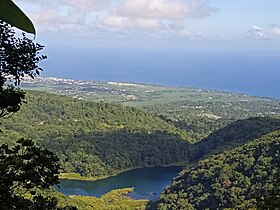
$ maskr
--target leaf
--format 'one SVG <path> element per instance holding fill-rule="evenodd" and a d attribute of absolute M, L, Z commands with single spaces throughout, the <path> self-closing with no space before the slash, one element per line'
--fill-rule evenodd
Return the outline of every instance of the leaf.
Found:
<path fill-rule="evenodd" d="M 31 33 L 35 35 L 36 32 L 33 24 L 29 18 L 23 13 L 19 7 L 10 0 L 0 0 L 0 20 L 2 20 L 7 23 L 22 30 L 26 32 Z"/>

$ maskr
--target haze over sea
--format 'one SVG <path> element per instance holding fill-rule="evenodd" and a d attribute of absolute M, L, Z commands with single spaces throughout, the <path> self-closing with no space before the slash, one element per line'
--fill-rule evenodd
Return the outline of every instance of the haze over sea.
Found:
<path fill-rule="evenodd" d="M 44 71 L 43 75 L 57 77 L 87 80 L 92 80 L 149 83 L 173 86 L 191 86 L 201 88 L 222 90 L 260 96 L 280 98 L 280 86 L 278 81 L 280 77 L 280 25 L 279 0 L 245 0 L 228 1 L 220 0 L 138 0 L 66 1 L 50 0 L 47 5 L 44 1 L 24 0 L 14 0 L 34 22 L 37 32 L 36 40 L 46 46 L 45 53 L 49 56 L 44 65 Z"/>
<path fill-rule="evenodd" d="M 42 75 L 49 76 L 82 80 L 108 81 L 129 82 L 145 83 L 172 86 L 196 87 L 199 88 L 221 90 L 258 96 L 272 97 L 280 100 L 280 87 L 279 83 L 280 75 L 280 55 L 276 53 L 269 53 L 261 54 L 245 52 L 225 52 L 221 51 L 215 52 L 191 52 L 171 48 L 167 50 L 159 50 L 136 48 L 128 50 L 121 50 L 117 48 L 112 48 L 108 49 L 100 48 L 92 49 L 76 55 L 71 54 L 72 50 L 67 48 L 62 52 L 57 51 L 51 52 L 49 58 L 44 67 L 46 71 Z"/>

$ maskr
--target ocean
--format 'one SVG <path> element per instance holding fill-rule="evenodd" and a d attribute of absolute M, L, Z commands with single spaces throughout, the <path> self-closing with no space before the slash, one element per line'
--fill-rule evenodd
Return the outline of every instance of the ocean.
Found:
<path fill-rule="evenodd" d="M 252 53 L 204 52 L 196 52 L 176 51 L 162 52 L 153 50 L 147 51 L 139 51 L 135 50 L 125 51 L 118 51 L 118 49 L 104 50 L 99 49 L 77 53 L 65 50 L 63 53 L 54 51 L 48 54 L 48 60 L 44 62 L 43 68 L 44 68 L 43 76 L 47 76 L 76 79 L 81 80 L 108 81 L 132 82 L 153 84 L 169 86 L 192 87 L 220 90 L 257 96 L 270 97 L 280 99 L 280 87 L 279 83 L 280 75 L 280 55 L 271 53 L 262 54 Z"/>

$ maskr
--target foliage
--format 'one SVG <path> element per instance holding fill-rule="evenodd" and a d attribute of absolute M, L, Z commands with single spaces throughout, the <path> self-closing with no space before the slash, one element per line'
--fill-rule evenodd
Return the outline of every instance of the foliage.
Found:
<path fill-rule="evenodd" d="M 280 116 L 279 108 L 280 102 L 276 100 L 271 100 L 251 97 L 243 98 L 233 95 L 231 99 L 226 95 L 216 96 L 210 93 L 207 96 L 214 99 L 208 100 L 200 96 L 206 93 L 201 93 L 196 95 L 193 100 L 177 101 L 175 97 L 173 102 L 146 106 L 143 109 L 158 115 L 163 119 L 179 128 L 186 130 L 193 133 L 193 137 L 198 140 L 205 138 L 210 134 L 238 120 L 243 120 L 252 117 L 263 117 L 267 116 L 274 117 Z M 198 101 L 195 101 L 196 97 Z"/>
<path fill-rule="evenodd" d="M 262 210 L 279 210 L 280 208 L 280 179 L 279 174 L 280 176 L 280 169 L 278 169 L 279 171 L 276 175 L 273 181 L 272 180 L 273 187 L 265 193 L 263 194 L 259 194 L 257 197 L 257 209 Z"/>
<path fill-rule="evenodd" d="M 34 80 L 24 80 L 21 86 L 28 89 L 42 90 L 52 93 L 65 95 L 89 101 L 94 101 L 117 102 L 126 105 L 136 107 L 157 115 L 170 124 L 174 125 L 182 130 L 186 130 L 192 138 L 198 141 L 206 137 L 211 133 L 237 120 L 244 119 L 251 117 L 262 117 L 266 116 L 275 117 L 280 117 L 280 101 L 266 98 L 256 97 L 241 94 L 237 94 L 218 91 L 189 88 L 170 87 L 150 85 L 146 84 L 106 82 L 94 81 L 85 81 L 55 78 L 47 78 L 41 77 Z"/>
<path fill-rule="evenodd" d="M 148 206 L 149 202 L 148 200 L 134 200 L 127 195 L 132 192 L 133 192 L 133 188 L 125 188 L 121 189 L 113 190 L 105 194 L 99 198 L 92 196 L 82 196 L 74 195 L 66 196 L 60 193 L 53 189 L 43 191 L 43 195 L 48 195 L 57 199 L 58 203 L 57 205 L 63 210 L 67 210 L 66 207 L 73 206 L 73 208 L 77 208 L 79 210 L 136 210 L 144 210 Z"/>
<path fill-rule="evenodd" d="M 2 145 L 0 148 L 0 208 L 3 209 L 35 209 L 56 209 L 57 200 L 54 198 L 44 197 L 37 191 L 40 189 L 49 189 L 51 186 L 59 183 L 58 175 L 59 173 L 59 169 L 58 158 L 54 153 L 47 149 L 43 149 L 34 145 L 34 143 L 30 140 L 21 139 L 17 141 L 17 145 L 11 148 L 6 145 Z"/>
<path fill-rule="evenodd" d="M 100 198 L 98 198 L 91 196 L 72 196 L 71 198 L 73 202 L 79 203 L 79 210 L 132 210 L 142 210 L 146 209 L 146 205 L 148 204 L 148 200 L 134 200 L 127 195 L 131 192 L 133 192 L 133 188 L 123 188 L 125 189 L 112 190 L 111 192 L 107 193 Z"/>
<path fill-rule="evenodd" d="M 35 29 L 33 24 L 30 19 L 26 16 L 16 4 L 14 4 L 12 0 L 1 0 L 0 3 L 0 20 L 4 21 L 12 26 L 14 26 L 26 32 L 30 33 L 35 34 Z"/>
<path fill-rule="evenodd" d="M 125 107 L 118 104 L 110 104 L 102 102 L 89 102 L 64 96 L 59 96 L 36 91 L 28 91 L 28 103 L 22 107 L 22 111 L 13 116 L 2 123 L 2 128 L 6 136 L 0 137 L 0 141 L 4 142 L 7 137 L 23 135 L 27 138 L 31 138 L 37 140 L 39 144 L 56 152 L 60 158 L 63 173 L 77 173 L 81 175 L 93 178 L 111 175 L 123 170 L 134 168 L 152 166 L 160 166 L 174 164 L 181 162 L 195 161 L 200 158 L 213 152 L 218 152 L 246 142 L 251 139 L 255 138 L 279 128 L 279 119 L 265 118 L 253 118 L 246 120 L 236 122 L 209 136 L 210 141 L 206 139 L 199 143 L 193 145 L 188 142 L 192 141 L 189 132 L 180 129 L 156 116 L 131 107 Z"/>
<path fill-rule="evenodd" d="M 62 96 L 58 96 L 41 92 L 34 91 L 28 92 L 27 104 L 22 107 L 22 111 L 13 116 L 2 123 L 2 128 L 6 136 L 0 139 L 3 143 L 8 135 L 15 136 L 20 134 L 36 140 L 45 147 L 51 149 L 57 153 L 61 161 L 63 172 L 72 173 L 78 173 L 84 176 L 97 177 L 113 174 L 121 170 L 126 170 L 132 168 L 148 166 L 167 165 L 179 162 L 185 162 L 188 158 L 188 133 L 177 128 L 165 122 L 158 117 L 130 107 L 125 107 L 117 104 L 99 103 L 87 102 Z"/>
<path fill-rule="evenodd" d="M 202 140 L 195 144 L 192 150 L 191 158 L 192 162 L 210 154 L 218 153 L 224 150 L 231 149 L 235 147 L 240 146 L 252 140 L 260 137 L 263 135 L 279 129 L 280 129 L 280 118 L 260 117 L 254 117 L 244 120 L 239 120 L 230 124 L 219 130 L 210 134 L 208 137 Z"/>
<path fill-rule="evenodd" d="M 234 209 L 243 207 L 247 209 L 256 207 L 255 197 L 259 194 L 265 195 L 272 187 L 271 181 L 279 169 L 280 141 L 280 131 L 278 130 L 230 151 L 219 154 L 203 160 L 189 169 L 181 172 L 180 176 L 176 178 L 171 186 L 170 185 L 160 197 L 158 205 L 158 209 L 177 209 L 177 205 L 187 209 L 191 206 L 196 209 L 226 209 L 224 208 Z"/>
<path fill-rule="evenodd" d="M 69 206 L 61 207 L 57 207 L 58 202 L 56 198 L 41 195 L 41 191 L 50 188 L 51 186 L 59 183 L 58 176 L 60 167 L 57 156 L 52 152 L 47 149 L 43 149 L 34 145 L 32 141 L 21 138 L 17 141 L 15 146 L 11 148 L 6 144 L 0 145 L 0 208 L 4 210 L 36 210 L 40 209 L 45 210 L 72 210 L 77 209 Z M 19 111 L 25 97 L 25 93 L 18 88 L 21 79 L 26 76 L 35 77 L 42 69 L 38 67 L 37 63 L 47 57 L 43 56 L 38 56 L 39 51 L 43 48 L 40 44 L 35 44 L 23 34 L 23 38 L 19 38 L 15 37 L 15 32 L 11 29 L 9 25 L 0 21 L 0 113 L 0 118 L 7 117 L 8 114 L 12 114 Z M 0 3 L 1 7 L 0 11 L 5 10 L 0 16 L 2 18 L 16 24 L 24 24 L 24 22 L 16 21 L 19 15 L 24 15 L 20 11 L 14 12 L 7 7 L 11 6 L 19 10 L 12 2 L 4 0 Z M 9 15 L 16 15 L 12 19 Z M 7 12 L 12 12 L 8 15 Z"/>
<path fill-rule="evenodd" d="M 7 24 L 0 21 L 0 98 L 1 96 L 0 105 L 0 117 L 6 116 L 10 113 L 13 113 L 18 111 L 24 100 L 25 96 L 23 91 L 16 87 L 19 85 L 20 81 L 24 76 L 28 76 L 33 77 L 39 74 L 42 69 L 38 66 L 38 62 L 46 58 L 46 56 L 40 56 L 39 51 L 43 49 L 42 45 L 34 43 L 31 39 L 27 38 L 23 33 L 23 38 L 17 38 L 13 29 Z"/>

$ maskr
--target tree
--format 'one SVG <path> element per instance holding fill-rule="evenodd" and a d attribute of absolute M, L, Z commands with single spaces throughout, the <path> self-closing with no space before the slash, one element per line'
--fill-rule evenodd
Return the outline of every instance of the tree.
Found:
<path fill-rule="evenodd" d="M 10 149 L 7 145 L 0 146 L 0 209 L 30 209 L 31 206 L 35 206 L 43 201 L 50 204 L 55 202 L 38 195 L 38 189 L 47 189 L 51 186 L 59 183 L 58 175 L 60 166 L 59 166 L 57 157 L 52 151 L 35 146 L 31 140 L 21 139 L 17 141 L 17 145 Z"/>
<path fill-rule="evenodd" d="M 260 196 L 256 198 L 257 202 L 257 209 L 262 210 L 279 210 L 280 208 L 280 173 L 277 173 L 276 176 L 273 181 L 273 185 L 272 189 L 271 189 L 263 195 L 260 195 Z M 278 169 L 279 171 L 279 168 Z"/>
<path fill-rule="evenodd" d="M 11 148 L 4 144 L 0 148 L 0 209 L 5 210 L 10 210 L 14 209 L 21 210 L 56 210 L 77 209 L 74 207 L 57 207 L 58 202 L 56 198 L 52 197 L 46 197 L 41 195 L 41 191 L 59 183 L 58 176 L 60 167 L 58 158 L 52 151 L 35 146 L 31 140 L 20 139 L 15 147 Z M 24 34 L 19 38 L 15 36 L 15 32 L 9 24 L 0 21 L 0 118 L 8 117 L 9 115 L 19 111 L 25 98 L 25 94 L 18 86 L 22 78 L 29 76 L 33 78 L 38 75 L 42 70 L 37 63 L 47 57 L 38 53 L 43 49 L 42 45 L 35 43 Z M 25 29 L 25 27 L 21 27 L 22 22 L 10 17 L 5 10 L 15 6 L 10 0 L 0 0 L 0 20 L 8 20 L 8 22 L 17 26 L 17 27 Z M 9 10 L 17 18 L 19 14 Z"/>
<path fill-rule="evenodd" d="M 38 66 L 38 62 L 44 59 L 46 59 L 46 55 L 40 55 L 39 53 L 43 48 L 43 46 L 34 42 L 23 34 L 21 39 L 15 36 L 15 31 L 7 24 L 1 21 L 0 22 L 0 99 L 0 117 L 3 117 L 18 111 L 25 98 L 25 93 L 17 87 L 20 83 L 20 80 L 25 76 L 29 76 L 33 78 L 40 73 L 42 69 Z"/>

